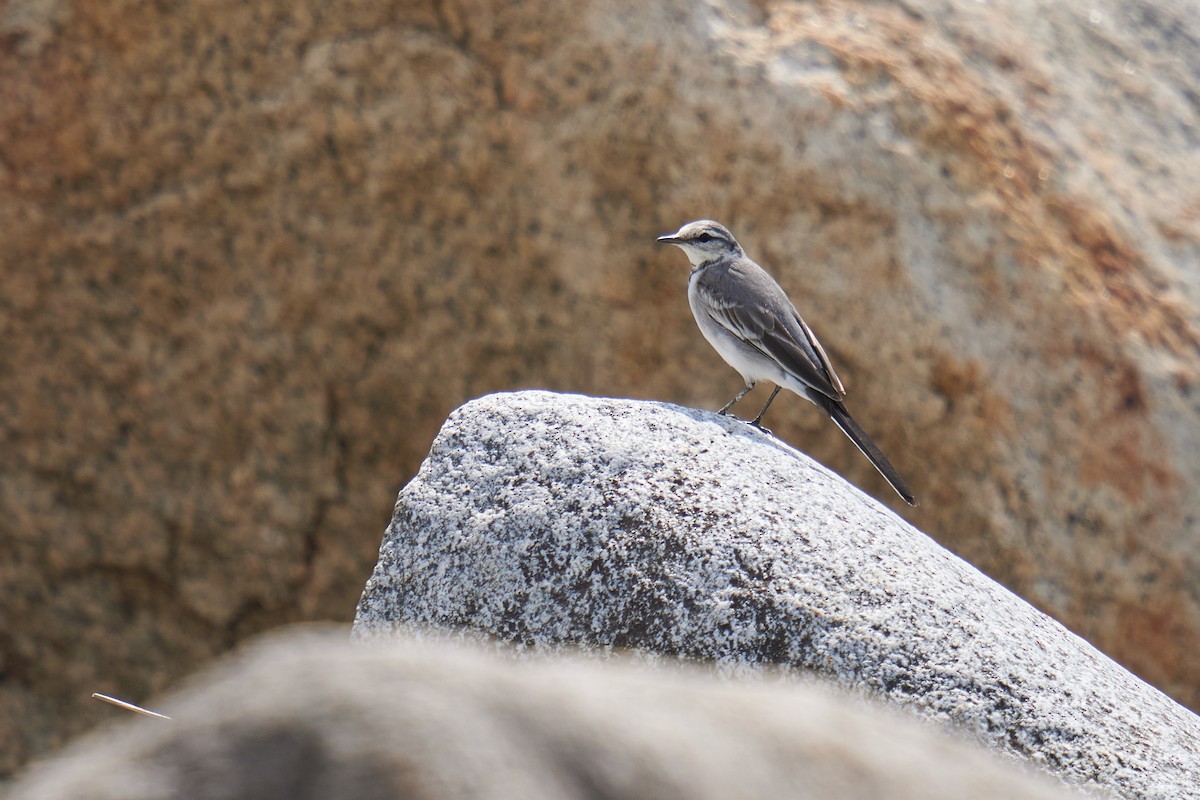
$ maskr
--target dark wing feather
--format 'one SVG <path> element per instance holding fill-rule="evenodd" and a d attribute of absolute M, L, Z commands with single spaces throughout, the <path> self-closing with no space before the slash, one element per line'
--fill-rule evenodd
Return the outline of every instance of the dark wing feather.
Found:
<path fill-rule="evenodd" d="M 747 344 L 759 350 L 805 384 L 834 400 L 840 400 L 845 392 L 822 347 L 775 282 L 763 273 L 771 288 L 760 285 L 760 296 L 769 300 L 772 306 L 783 306 L 772 313 L 761 303 L 732 303 L 722 300 L 713 291 L 705 291 L 709 316 Z"/>
<path fill-rule="evenodd" d="M 803 319 L 796 312 L 795 319 L 818 356 L 820 361 L 832 384 L 837 390 L 840 396 L 844 397 L 846 393 L 844 386 L 835 371 L 824 349 L 811 329 Z"/>

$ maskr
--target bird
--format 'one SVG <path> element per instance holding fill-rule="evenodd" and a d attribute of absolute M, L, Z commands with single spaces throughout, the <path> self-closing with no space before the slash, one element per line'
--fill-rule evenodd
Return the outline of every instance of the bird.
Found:
<path fill-rule="evenodd" d="M 692 266 L 688 287 L 688 302 L 701 333 L 718 353 L 744 380 L 745 387 L 717 413 L 723 415 L 761 381 L 772 382 L 776 386 L 759 414 L 748 423 L 765 431 L 760 422 L 782 387 L 806 399 L 824 411 L 882 475 L 901 498 L 911 506 L 919 505 L 912 491 L 872 439 L 850 415 L 843 401 L 846 391 L 822 345 L 778 283 L 744 251 L 726 226 L 712 220 L 700 220 L 684 224 L 677 232 L 658 237 L 657 242 L 676 246 L 686 254 Z"/>

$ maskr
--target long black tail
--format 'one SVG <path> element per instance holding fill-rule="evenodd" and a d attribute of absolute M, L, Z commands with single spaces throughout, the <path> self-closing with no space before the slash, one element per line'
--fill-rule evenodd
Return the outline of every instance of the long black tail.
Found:
<path fill-rule="evenodd" d="M 911 490 L 890 462 L 883 454 L 874 442 L 850 415 L 842 403 L 822 397 L 820 399 L 825 401 L 822 406 L 838 426 L 868 459 L 905 502 L 912 506 L 919 505 Z"/>

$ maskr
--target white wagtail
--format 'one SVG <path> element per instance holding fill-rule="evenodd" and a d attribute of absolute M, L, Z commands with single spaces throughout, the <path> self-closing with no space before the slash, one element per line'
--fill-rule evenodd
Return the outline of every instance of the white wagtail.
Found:
<path fill-rule="evenodd" d="M 746 387 L 717 412 L 723 414 L 752 390 L 760 379 L 777 384 L 766 404 L 750 424 L 761 428 L 760 421 L 782 386 L 823 409 L 909 505 L 918 505 L 911 490 L 872 440 L 848 413 L 842 400 L 846 392 L 821 344 L 775 280 L 749 257 L 725 226 L 707 219 L 686 224 L 676 233 L 659 237 L 658 241 L 680 247 L 693 265 L 688 288 L 689 304 L 702 334 L 728 364 L 742 375 Z"/>

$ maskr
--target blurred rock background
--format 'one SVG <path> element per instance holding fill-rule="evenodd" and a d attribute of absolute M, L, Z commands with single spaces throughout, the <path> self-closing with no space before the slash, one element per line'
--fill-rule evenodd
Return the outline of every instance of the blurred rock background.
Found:
<path fill-rule="evenodd" d="M 367 648 L 350 645 L 343 631 L 316 632 L 273 631 L 187 679 L 187 688 L 162 700 L 172 722 L 133 717 L 92 732 L 9 786 L 8 800 L 62 800 L 66 798 L 138 798 L 142 800 L 262 800 L 266 798 L 320 798 L 324 800 L 473 800 L 490 797 L 529 800 L 659 800 L 663 798 L 769 800 L 784 797 L 830 800 L 1080 800 L 1102 796 L 1096 786 L 1074 781 L 1075 789 L 963 736 L 956 739 L 911 717 L 848 696 L 819 681 L 725 680 L 701 669 L 652 668 L 620 658 L 592 664 L 568 656 L 514 661 L 491 647 L 410 639 Z M 1168 792 L 1182 774 L 1133 784 Z"/>
<path fill-rule="evenodd" d="M 714 409 L 741 383 L 694 330 L 685 299 L 687 262 L 652 239 L 700 215 L 721 219 L 790 292 L 826 345 L 850 391 L 849 406 L 915 487 L 923 507 L 907 511 L 833 426 L 796 397 L 774 407 L 769 426 L 1182 702 L 1200 708 L 1200 547 L 1195 534 L 1200 506 L 1200 158 L 1200 22 L 1187 3 L 748 2 L 487 2 L 11 0 L 0 5 L 0 772 L 9 770 L 116 712 L 87 698 L 95 690 L 141 701 L 253 632 L 300 619 L 351 620 L 398 489 L 415 471 L 445 415 L 472 396 L 521 387 L 670 400 Z"/>

